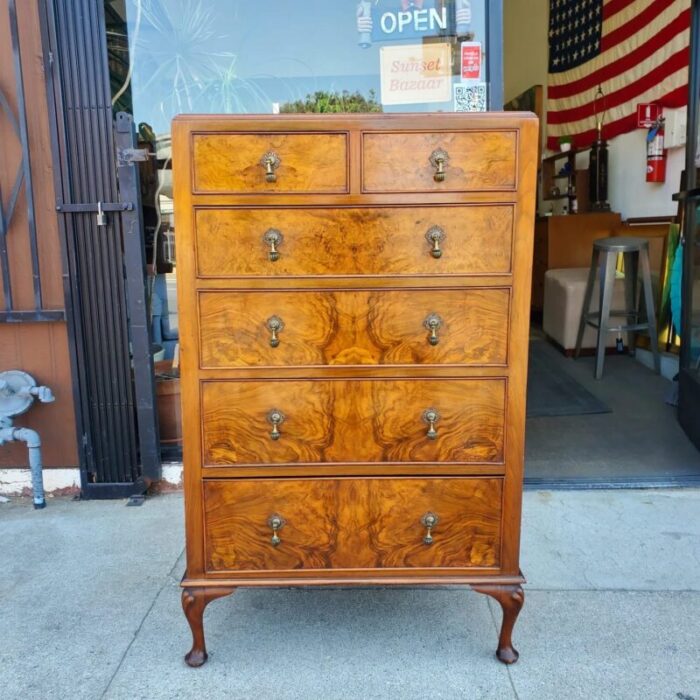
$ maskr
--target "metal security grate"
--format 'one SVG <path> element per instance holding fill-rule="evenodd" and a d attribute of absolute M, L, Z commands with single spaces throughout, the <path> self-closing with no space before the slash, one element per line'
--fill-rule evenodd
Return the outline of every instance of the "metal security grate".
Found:
<path fill-rule="evenodd" d="M 131 116 L 121 114 L 114 120 L 110 94 L 103 3 L 96 0 L 42 0 L 44 47 L 49 105 L 52 112 L 52 144 L 59 220 L 66 247 L 74 323 L 73 334 L 74 367 L 83 440 L 81 462 L 83 496 L 94 498 L 121 497 L 143 492 L 150 482 L 160 477 L 160 460 L 150 337 L 145 298 L 143 238 L 138 174 Z M 125 151 L 134 157 L 124 158 Z"/>

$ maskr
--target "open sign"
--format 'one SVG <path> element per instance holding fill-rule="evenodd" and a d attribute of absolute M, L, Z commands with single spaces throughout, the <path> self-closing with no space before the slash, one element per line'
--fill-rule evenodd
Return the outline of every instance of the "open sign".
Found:
<path fill-rule="evenodd" d="M 444 6 L 439 10 L 435 8 L 411 9 L 406 11 L 390 12 L 384 12 L 380 17 L 379 25 L 383 33 L 389 35 L 397 33 L 401 34 L 416 33 L 432 33 L 436 34 L 446 31 L 448 27 L 448 19 L 447 10 Z"/>
<path fill-rule="evenodd" d="M 360 46 L 367 47 L 373 42 L 399 41 L 432 36 L 441 36 L 454 34 L 454 10 L 449 10 L 448 6 L 435 0 L 400 0 L 399 2 L 373 3 L 368 0 L 359 0 L 357 11 L 357 28 L 360 35 Z"/>

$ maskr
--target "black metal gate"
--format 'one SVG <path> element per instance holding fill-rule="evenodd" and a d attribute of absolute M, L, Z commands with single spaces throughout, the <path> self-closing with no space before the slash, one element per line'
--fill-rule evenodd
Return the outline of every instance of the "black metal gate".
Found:
<path fill-rule="evenodd" d="M 149 323 L 146 305 L 145 268 L 138 173 L 135 161 L 144 156 L 136 148 L 131 116 L 120 113 L 114 120 L 109 83 L 103 3 L 98 0 L 41 0 L 42 30 L 52 137 L 52 145 L 58 213 L 67 257 L 69 296 L 73 311 L 72 360 L 82 444 L 80 448 L 83 496 L 90 498 L 121 497 L 143 492 L 150 482 L 160 478 L 160 460 Z"/>

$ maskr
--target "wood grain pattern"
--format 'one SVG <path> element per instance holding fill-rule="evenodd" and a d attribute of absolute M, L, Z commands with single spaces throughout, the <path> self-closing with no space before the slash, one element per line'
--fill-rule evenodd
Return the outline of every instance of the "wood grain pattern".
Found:
<path fill-rule="evenodd" d="M 203 458 L 204 465 L 359 462 L 503 462 L 505 381 L 501 379 L 419 379 L 323 380 L 312 381 L 250 381 L 204 382 L 202 388 Z M 282 411 L 286 418 L 280 427 L 282 438 L 272 441 L 266 416 L 273 408 Z M 428 426 L 422 419 L 423 412 L 431 407 L 440 413 L 437 440 L 427 439 Z"/>
<path fill-rule="evenodd" d="M 467 131 L 457 132 L 435 131 L 419 133 L 365 133 L 363 137 L 362 171 L 364 192 L 411 192 L 512 190 L 516 185 L 516 155 L 517 131 L 508 131 Z M 432 152 L 437 149 L 444 149 L 449 155 L 445 180 L 441 182 L 434 181 L 435 170 L 429 159 Z"/>
<path fill-rule="evenodd" d="M 38 251 L 43 307 L 50 309 L 65 309 L 61 235 L 55 207 L 54 164 L 51 154 L 50 115 L 42 56 L 41 9 L 37 3 L 17 2 L 16 7 L 26 106 L 27 130 L 31 163 Z M 49 405 L 35 402 L 31 410 L 17 419 L 15 424 L 37 430 L 42 438 L 43 467 L 77 467 L 79 462 L 73 387 L 68 325 L 64 322 L 0 323 L 0 370 L 15 368 L 27 371 L 40 383 L 51 387 L 57 400 Z M 26 196 L 24 185 L 19 192 L 14 214 L 6 231 L 13 307 L 17 310 L 33 310 L 35 306 Z M 8 203 L 21 162 L 21 145 L 11 121 L 0 107 L 0 190 L 4 215 L 8 214 Z M 15 75 L 7 0 L 0 0 L 0 84 L 12 114 L 18 115 Z M 28 468 L 28 452 L 25 444 L 17 441 L 4 444 L 0 449 L 0 467 Z M 0 310 L 5 310 L 2 275 L 0 270 Z"/>
<path fill-rule="evenodd" d="M 511 269 L 514 210 L 511 205 L 357 208 L 331 209 L 200 209 L 195 212 L 198 273 L 204 277 L 250 276 L 349 275 L 389 275 L 508 274 Z M 278 229 L 285 238 L 279 248 L 280 258 L 275 262 L 270 262 L 263 235 L 270 228 Z M 425 237 L 427 231 L 436 224 L 445 231 L 442 258 L 436 259 L 431 256 L 431 247 Z"/>
<path fill-rule="evenodd" d="M 497 598 L 506 612 L 499 659 L 513 661 L 509 636 L 519 605 L 519 560 L 530 281 L 539 124 L 530 114 L 505 114 L 206 116 L 179 117 L 173 127 L 181 328 L 187 540 L 186 586 L 216 592 L 242 585 L 406 585 L 467 583 Z M 261 188 L 262 169 L 231 177 L 231 171 L 252 167 L 226 146 L 223 154 L 196 152 L 195 138 L 247 137 L 265 133 L 310 135 L 347 134 L 346 151 L 334 163 L 344 171 L 341 190 L 308 192 L 313 183 L 299 170 L 278 190 Z M 458 344 L 453 349 L 451 333 L 431 350 L 444 361 L 433 363 L 413 341 L 413 327 L 430 299 L 443 303 Z M 259 325 L 267 312 L 281 315 L 287 325 L 275 355 Z M 437 146 L 449 150 L 445 183 L 435 183 L 428 155 Z M 432 258 L 424 233 L 435 224 L 446 229 L 442 258 Z M 284 234 L 279 261 L 271 262 L 261 236 L 271 227 Z M 214 174 L 208 190 L 192 193 L 196 156 Z M 280 441 L 271 441 L 265 416 L 272 407 L 285 412 Z M 420 517 L 430 510 L 440 517 L 431 547 L 424 544 Z M 438 408 L 437 440 L 428 440 L 421 415 L 426 408 Z M 198 661 L 204 658 L 204 640 L 197 625 L 203 600 L 191 604 Z M 275 512 L 285 519 L 279 547 L 272 547 L 268 518 Z M 480 324 L 459 326 L 452 315 L 479 308 Z M 491 346 L 479 342 L 491 334 L 483 323 L 503 314 Z M 488 358 L 502 357 L 501 334 L 507 330 L 507 365 L 488 365 Z M 290 137 L 290 162 L 310 160 Z M 509 294 L 505 311 L 487 293 Z"/>
<path fill-rule="evenodd" d="M 204 487 L 206 546 L 208 571 L 245 570 L 352 569 L 435 567 L 481 568 L 497 566 L 499 558 L 502 479 L 389 479 L 247 480 L 243 481 L 207 480 Z M 439 519 L 432 532 L 434 542 L 429 546 L 422 540 L 427 531 L 420 518 L 427 512 L 434 512 Z M 267 521 L 273 515 L 278 515 L 286 521 L 278 532 L 281 543 L 274 547 L 271 541 L 273 532 Z"/>
<path fill-rule="evenodd" d="M 508 289 L 456 289 L 450 290 L 284 291 L 256 292 L 202 292 L 199 298 L 202 367 L 212 368 L 254 366 L 407 364 L 504 365 L 507 359 L 507 322 L 510 294 Z M 424 321 L 435 312 L 443 323 L 437 331 L 438 345 L 431 345 Z M 280 318 L 285 326 L 278 334 L 279 345 L 273 348 L 267 322 L 272 317 Z"/>
<path fill-rule="evenodd" d="M 347 136 L 341 133 L 331 134 L 326 133 L 308 134 L 283 133 L 229 134 L 200 134 L 194 136 L 194 190 L 201 192 L 280 193 L 342 193 L 348 190 Z M 265 169 L 260 163 L 262 156 L 271 151 L 276 152 L 281 162 L 275 173 L 278 179 L 273 183 L 266 182 Z"/>

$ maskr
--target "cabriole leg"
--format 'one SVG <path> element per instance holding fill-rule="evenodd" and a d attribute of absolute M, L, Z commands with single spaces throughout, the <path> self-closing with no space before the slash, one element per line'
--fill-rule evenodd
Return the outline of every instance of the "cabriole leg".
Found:
<path fill-rule="evenodd" d="M 203 623 L 204 610 L 211 601 L 231 594 L 236 589 L 227 587 L 192 587 L 183 589 L 182 602 L 183 610 L 191 628 L 193 643 L 191 650 L 185 655 L 185 662 L 192 667 L 198 667 L 203 665 L 208 657 L 206 650 Z"/>
<path fill-rule="evenodd" d="M 503 615 L 498 647 L 496 655 L 499 660 L 506 664 L 513 664 L 518 660 L 519 654 L 512 644 L 512 633 L 516 620 L 524 602 L 524 593 L 521 585 L 472 585 L 473 590 L 493 597 L 501 606 Z"/>

